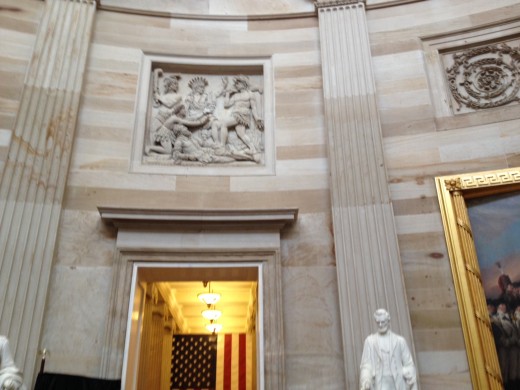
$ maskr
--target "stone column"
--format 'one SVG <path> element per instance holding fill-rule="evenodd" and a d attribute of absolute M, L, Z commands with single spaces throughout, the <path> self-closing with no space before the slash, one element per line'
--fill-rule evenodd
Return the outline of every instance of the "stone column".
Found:
<path fill-rule="evenodd" d="M 159 293 L 155 285 L 152 283 L 147 286 L 147 293 L 143 316 L 143 323 L 141 337 L 141 348 L 139 361 L 138 390 L 153 389 L 161 389 L 163 358 L 164 320 L 164 302 L 160 300 Z"/>
<path fill-rule="evenodd" d="M 150 369 L 148 372 L 148 387 L 145 389 L 161 389 L 162 373 L 163 344 L 164 334 L 164 315 L 163 313 L 164 303 L 156 302 L 152 311 L 152 325 L 151 348 L 150 352 L 151 356 Z"/>
<path fill-rule="evenodd" d="M 70 156 L 80 98 L 80 94 L 96 4 L 94 0 L 47 0 L 40 24 L 33 55 L 29 65 L 7 160 L 0 185 L 0 334 L 6 334 L 13 348 L 16 364 L 24 371 L 27 383 L 31 384 L 36 361 L 47 291 Z"/>
<path fill-rule="evenodd" d="M 381 130 L 376 101 L 375 87 L 364 5 L 360 0 L 345 1 L 319 1 L 316 5 L 318 14 L 322 60 L 323 84 L 326 125 L 328 129 L 330 162 L 333 223 L 343 337 L 344 361 L 348 388 L 358 388 L 358 374 L 364 338 L 375 330 L 373 312 L 380 307 L 387 308 L 391 315 L 391 328 L 405 337 L 413 350 L 411 327 L 393 215 L 384 163 Z"/>
<path fill-rule="evenodd" d="M 152 293 L 152 284 L 146 285 L 145 301 L 142 322 L 139 358 L 139 368 L 137 382 L 137 390 L 143 390 L 148 388 L 148 377 L 150 369 L 150 365 L 152 357 L 151 353 L 152 339 L 153 313 L 153 309 L 154 305 Z"/>
<path fill-rule="evenodd" d="M 164 312 L 163 333 L 162 360 L 161 379 L 161 390 L 169 390 L 171 382 L 172 351 L 173 331 L 173 320 L 169 313 L 168 309 L 165 304 Z"/>

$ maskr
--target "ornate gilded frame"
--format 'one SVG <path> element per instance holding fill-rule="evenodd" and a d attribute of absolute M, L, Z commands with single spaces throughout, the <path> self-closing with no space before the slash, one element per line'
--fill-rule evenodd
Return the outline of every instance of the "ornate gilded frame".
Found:
<path fill-rule="evenodd" d="M 498 390 L 503 388 L 498 359 L 495 347 L 481 278 L 479 265 L 466 204 L 466 199 L 490 196 L 520 190 L 520 168 L 508 169 L 440 177 L 436 177 L 436 185 L 454 282 L 468 358 L 469 367 L 474 388 L 483 390 L 487 389 Z"/>

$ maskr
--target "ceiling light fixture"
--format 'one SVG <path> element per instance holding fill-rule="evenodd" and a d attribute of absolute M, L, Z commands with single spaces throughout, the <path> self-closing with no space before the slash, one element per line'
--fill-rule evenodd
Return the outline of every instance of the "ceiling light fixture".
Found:
<path fill-rule="evenodd" d="M 205 287 L 206 283 L 208 284 L 208 292 L 206 293 L 202 293 L 198 294 L 198 298 L 204 303 L 208 306 L 208 310 L 211 305 L 215 305 L 220 299 L 221 295 L 212 291 L 211 290 L 211 282 L 203 282 Z"/>
<path fill-rule="evenodd" d="M 204 318 L 208 320 L 216 320 L 221 317 L 222 313 L 220 310 L 216 310 L 214 306 L 213 307 L 212 309 L 210 308 L 203 311 L 201 313 Z"/>
<path fill-rule="evenodd" d="M 211 323 L 206 325 L 206 329 L 212 333 L 218 333 L 222 328 L 222 324 L 214 323 L 216 322 L 211 322 Z"/>

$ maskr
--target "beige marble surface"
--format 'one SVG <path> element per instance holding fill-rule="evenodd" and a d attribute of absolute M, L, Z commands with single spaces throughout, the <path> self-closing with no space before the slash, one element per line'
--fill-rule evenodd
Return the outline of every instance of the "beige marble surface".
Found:
<path fill-rule="evenodd" d="M 93 264 L 79 266 L 80 265 L 55 265 L 50 282 L 50 291 L 41 340 L 41 347 L 47 349 L 49 353 L 45 368 L 47 372 L 53 372 L 84 375 L 95 377 L 99 376 L 99 370 L 104 339 L 109 299 L 110 284 L 112 280 L 112 268 Z"/>
<path fill-rule="evenodd" d="M 317 18 L 270 20 L 196 20 L 143 16 L 98 10 L 91 44 L 61 221 L 41 342 L 52 351 L 47 366 L 51 370 L 97 376 L 103 347 L 98 344 L 110 289 L 108 280 L 115 240 L 114 232 L 99 223 L 96 206 L 109 203 L 138 207 L 230 208 L 279 207 L 298 207 L 301 211 L 296 225 L 282 232 L 283 280 L 295 280 L 300 287 L 284 286 L 284 318 L 293 319 L 301 317 L 305 302 L 297 296 L 302 285 L 318 289 L 318 296 L 311 299 L 313 311 L 324 317 L 325 329 L 318 332 L 326 341 L 319 354 L 298 345 L 308 335 L 304 324 L 286 322 L 287 353 L 285 358 L 287 389 L 327 388 L 344 389 L 342 354 L 330 342 L 341 338 L 335 311 L 337 305 L 331 223 L 327 141 L 323 107 L 320 52 Z M 422 390 L 471 389 L 470 377 L 464 362 L 464 344 L 434 186 L 433 177 L 454 172 L 469 172 L 519 165 L 519 111 L 509 107 L 489 111 L 485 116 L 468 116 L 458 119 L 455 126 L 446 118 L 435 118 L 422 43 L 423 37 L 482 26 L 520 16 L 518 0 L 492 2 L 485 0 L 433 0 L 369 10 L 367 16 L 389 183 L 414 334 Z M 134 112 L 141 53 L 144 49 L 154 53 L 209 57 L 270 56 L 273 60 L 277 167 L 280 173 L 257 182 L 256 178 L 202 177 L 128 174 L 134 119 Z M 44 3 L 33 0 L 2 0 L 0 15 L 0 42 L 0 161 L 10 143 L 23 82 Z M 182 5 L 196 12 L 209 12 L 210 1 L 186 2 Z M 62 332 L 77 343 L 75 348 L 59 339 Z M 302 8 L 312 8 L 311 2 L 296 1 Z M 68 364 L 76 358 L 79 365 Z M 21 8 L 20 13 L 7 8 Z"/>

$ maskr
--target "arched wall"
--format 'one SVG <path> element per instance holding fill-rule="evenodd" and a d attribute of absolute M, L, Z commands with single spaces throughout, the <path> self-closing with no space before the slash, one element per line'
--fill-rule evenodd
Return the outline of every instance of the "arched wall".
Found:
<path fill-rule="evenodd" d="M 344 388 L 343 359 L 330 209 L 326 130 L 324 126 L 320 52 L 317 17 L 268 20 L 207 20 L 166 18 L 97 10 L 91 44 L 47 304 L 41 344 L 52 352 L 47 364 L 48 370 L 95 376 L 99 374 L 109 297 L 115 232 L 101 223 L 96 206 L 116 204 L 123 207 L 180 208 L 254 208 L 299 207 L 299 222 L 282 233 L 282 254 L 287 389 L 303 389 L 313 387 Z M 467 115 L 454 120 L 436 116 L 428 75 L 427 38 L 501 22 L 520 16 L 520 7 L 515 0 L 504 0 L 499 4 L 483 0 L 459 1 L 437 0 L 367 10 L 367 16 L 388 174 L 422 389 L 471 388 L 461 328 L 433 179 L 437 175 L 505 168 L 520 165 L 519 118 L 514 109 L 492 111 L 484 121 Z M 129 169 L 141 51 L 157 54 L 224 58 L 250 56 L 272 57 L 275 97 L 276 176 L 257 177 L 199 177 L 129 174 Z M 43 6 L 40 1 L 4 1 L 1 11 L 2 47 L 0 58 L 2 88 L 1 145 L 4 151 L 8 146 L 26 69 Z"/>
<path fill-rule="evenodd" d="M 344 381 L 340 326 L 330 211 L 326 138 L 323 117 L 320 58 L 317 19 L 313 17 L 262 22 L 189 20 L 135 15 L 97 10 L 66 194 L 42 343 L 52 350 L 53 357 L 47 361 L 47 369 L 98 375 L 108 306 L 115 233 L 101 224 L 97 210 L 99 205 L 117 205 L 122 207 L 207 209 L 224 208 L 268 208 L 299 207 L 298 225 L 282 231 L 283 303 L 287 310 L 284 314 L 286 383 L 288 387 L 321 386 L 325 377 L 330 384 L 342 389 Z M 273 67 L 275 114 L 276 175 L 252 176 L 181 176 L 129 173 L 140 63 L 143 51 L 154 54 L 209 58 L 271 57 Z M 65 300 L 72 302 L 76 310 L 63 310 Z M 73 341 L 62 343 L 64 330 Z M 75 325 L 67 331 L 64 324 Z M 79 344 L 83 354 L 76 355 Z M 83 310 L 94 305 L 97 309 Z M 99 288 L 89 289 L 95 283 Z"/>

